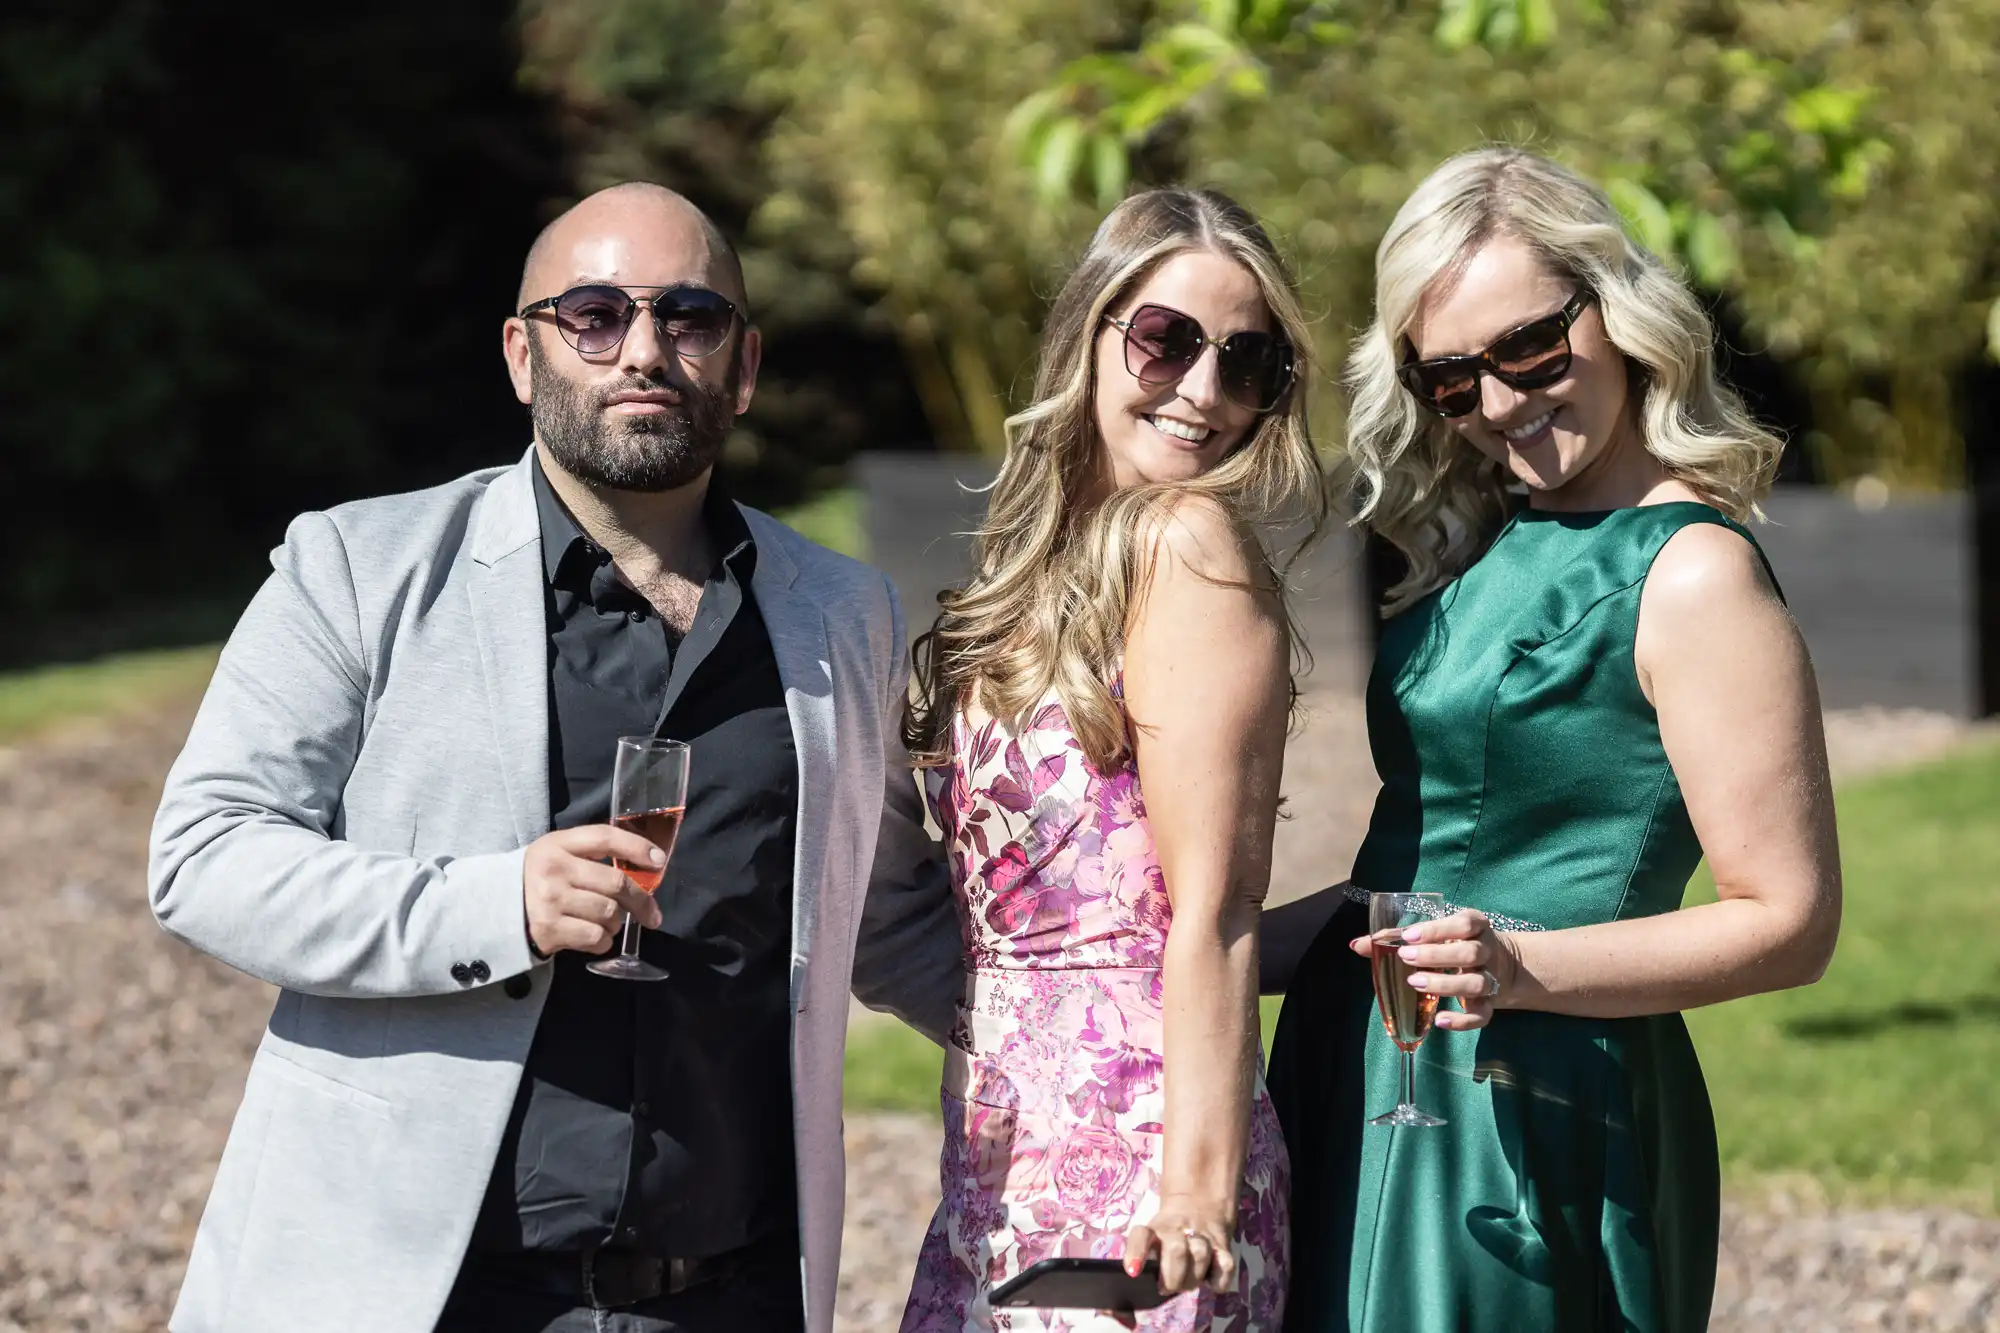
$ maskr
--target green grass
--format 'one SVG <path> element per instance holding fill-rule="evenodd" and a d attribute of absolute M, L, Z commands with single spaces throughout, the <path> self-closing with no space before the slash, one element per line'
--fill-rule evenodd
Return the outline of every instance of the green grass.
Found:
<path fill-rule="evenodd" d="M 213 669 L 218 649 L 210 645 L 120 654 L 81 664 L 44 667 L 0 674 L 0 743 L 18 741 L 68 721 L 139 711 L 172 697 L 193 694 L 203 686 Z"/>
<path fill-rule="evenodd" d="M 1804 1176 L 1831 1194 L 1866 1199 L 1938 1199 L 2000 1213 L 2000 922 L 2000 748 L 1987 748 L 1841 790 L 1838 806 L 1846 891 L 1841 939 L 1832 965 L 1818 985 L 1699 1010 L 1688 1015 L 1715 1105 L 1724 1167 L 1733 1178 Z M 1690 893 L 1690 902 L 1713 897 L 1704 877 Z"/>
<path fill-rule="evenodd" d="M 2000 920 L 2000 746 L 1842 788 L 1837 802 L 1847 891 L 1841 943 L 1826 977 L 1813 987 L 1714 1006 L 1688 1015 L 1715 1104 L 1724 1173 L 1736 1190 L 1805 1181 L 1827 1197 L 1857 1201 L 1943 1202 L 2000 1215 Z M 872 1016 L 855 1024 L 848 1052 L 849 1105 L 935 1113 L 940 1053 L 902 1025 Z M 1279 1002 L 1273 998 L 1262 1009 L 1267 1049 Z M 1690 889 L 1689 902 L 1713 898 L 1705 874 Z"/>
<path fill-rule="evenodd" d="M 819 544 L 861 560 L 869 559 L 869 545 L 865 529 L 862 496 L 856 488 L 845 487 L 826 492 L 798 506 L 777 512 L 774 516 Z"/>
<path fill-rule="evenodd" d="M 859 1012 L 850 1023 L 845 1061 L 844 1104 L 850 1110 L 886 1110 L 938 1115 L 938 1094 L 942 1068 L 942 1052 L 937 1046 L 890 1016 Z"/>

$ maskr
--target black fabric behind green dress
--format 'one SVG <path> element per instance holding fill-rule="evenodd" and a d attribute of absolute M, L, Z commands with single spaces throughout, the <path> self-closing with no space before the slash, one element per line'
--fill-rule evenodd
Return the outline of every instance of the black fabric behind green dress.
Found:
<path fill-rule="evenodd" d="M 1679 1014 L 1609 1021 L 1505 1010 L 1481 1033 L 1434 1032 L 1418 1051 L 1417 1104 L 1450 1122 L 1443 1128 L 1367 1127 L 1364 1120 L 1396 1104 L 1400 1056 L 1378 1024 L 1368 966 L 1345 946 L 1366 931 L 1365 912 L 1350 904 L 1335 916 L 1304 958 L 1279 1020 L 1268 1079 L 1290 1146 L 1294 1183 L 1290 1333 L 1515 1333 L 1525 1330 L 1697 1333 L 1706 1328 L 1715 1272 L 1719 1187 L 1714 1125 L 1699 1065 Z M 1701 853 L 1633 662 L 1640 593 L 1655 555 L 1684 526 L 1710 522 L 1750 535 L 1709 506 L 1677 502 L 1584 515 L 1525 510 L 1463 575 L 1388 622 L 1366 696 L 1372 752 L 1383 786 L 1352 878 L 1366 890 L 1438 891 L 1449 902 L 1555 929 L 1676 911 Z"/>

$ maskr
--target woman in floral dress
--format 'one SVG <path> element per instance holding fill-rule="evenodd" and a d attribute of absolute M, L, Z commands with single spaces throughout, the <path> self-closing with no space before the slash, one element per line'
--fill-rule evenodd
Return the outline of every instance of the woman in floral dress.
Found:
<path fill-rule="evenodd" d="M 918 651 L 918 691 L 906 727 L 950 856 L 966 947 L 966 999 L 944 1065 L 942 1201 L 920 1254 L 903 1333 L 1118 1328 L 1112 1316 L 1083 1310 L 992 1310 L 991 1288 L 1047 1256 L 1117 1257 L 1134 1273 L 1151 1254 L 1172 1300 L 1135 1318 L 1139 1329 L 1276 1333 L 1286 1288 L 1288 1169 L 1283 1139 L 1263 1085 L 1256 1017 L 1257 919 L 1267 883 L 1291 688 L 1289 627 L 1280 584 L 1256 527 L 1299 517 L 1316 533 L 1325 503 L 1298 385 L 1310 346 L 1295 289 L 1264 231 L 1239 205 L 1210 191 L 1156 190 L 1130 198 L 1107 218 L 1054 304 L 1044 335 L 1032 406 L 1009 422 L 1009 449 L 977 541 L 974 578 L 940 600 L 944 611 Z"/>

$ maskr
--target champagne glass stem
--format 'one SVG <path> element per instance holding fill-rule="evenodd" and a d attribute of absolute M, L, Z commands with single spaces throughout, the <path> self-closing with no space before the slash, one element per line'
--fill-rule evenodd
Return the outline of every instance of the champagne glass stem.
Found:
<path fill-rule="evenodd" d="M 1415 1058 L 1414 1051 L 1406 1050 L 1403 1053 L 1404 1081 L 1403 1105 L 1415 1108 L 1414 1083 Z"/>
<path fill-rule="evenodd" d="M 639 928 L 634 916 L 628 912 L 625 918 L 622 941 L 621 956 L 628 959 L 636 958 L 638 954 Z"/>

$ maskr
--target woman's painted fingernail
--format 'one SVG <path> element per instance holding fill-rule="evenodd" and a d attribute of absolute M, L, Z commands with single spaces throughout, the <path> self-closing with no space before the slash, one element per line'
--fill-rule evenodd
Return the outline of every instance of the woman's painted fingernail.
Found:
<path fill-rule="evenodd" d="M 662 849 L 656 845 L 650 848 L 648 855 L 650 862 L 655 865 L 664 865 L 666 861 L 666 855 Z"/>
<path fill-rule="evenodd" d="M 1425 973 L 1413 973 L 1408 977 L 1408 982 L 1413 988 L 1421 990 L 1427 989 L 1431 983 L 1431 977 Z"/>
<path fill-rule="evenodd" d="M 1412 946 L 1404 946 L 1398 949 L 1398 955 L 1401 960 L 1410 963 L 1415 963 L 1418 961 L 1415 957 L 1415 948 Z"/>
<path fill-rule="evenodd" d="M 1403 938 L 1410 942 L 1416 942 L 1421 940 L 1423 933 L 1423 927 L 1413 925 L 1403 930 Z"/>

